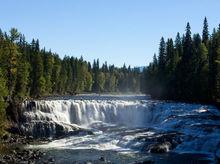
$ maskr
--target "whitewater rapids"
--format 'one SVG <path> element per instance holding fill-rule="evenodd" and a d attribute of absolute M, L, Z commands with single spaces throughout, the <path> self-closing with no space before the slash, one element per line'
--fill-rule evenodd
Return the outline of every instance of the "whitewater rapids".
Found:
<path fill-rule="evenodd" d="M 41 145 L 30 145 L 31 148 L 40 148 L 49 150 L 79 150 L 85 152 L 85 150 L 112 151 L 123 153 L 127 153 L 131 152 L 136 153 L 140 152 L 153 153 L 157 151 L 178 153 L 203 154 L 208 155 L 208 160 L 215 161 L 220 155 L 220 113 L 218 109 L 213 106 L 206 105 L 179 103 L 149 100 L 144 96 L 79 96 L 73 98 L 27 101 L 22 104 L 23 116 L 23 122 L 20 128 L 28 135 L 32 135 L 36 137 L 51 137 L 62 136 L 63 138 Z M 71 132 L 79 131 L 79 133 L 73 133 Z"/>

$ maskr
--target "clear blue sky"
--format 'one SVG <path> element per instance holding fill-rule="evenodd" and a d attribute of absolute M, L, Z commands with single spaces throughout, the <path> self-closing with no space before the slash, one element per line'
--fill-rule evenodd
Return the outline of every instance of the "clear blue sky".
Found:
<path fill-rule="evenodd" d="M 0 28 L 6 32 L 12 27 L 16 27 L 20 32 L 24 33 L 29 42 L 33 38 L 39 38 L 41 46 L 45 46 L 46 48 L 58 53 L 62 57 L 66 55 L 78 57 L 83 56 L 86 60 L 91 61 L 95 58 L 99 58 L 101 62 L 108 61 L 109 64 L 114 64 L 118 66 L 122 66 L 124 62 L 128 65 L 135 66 L 141 66 L 145 65 L 151 61 L 153 54 L 158 52 L 158 44 L 161 36 L 168 37 L 175 37 L 177 32 L 184 33 L 187 21 L 191 23 L 192 32 L 197 32 L 201 33 L 203 20 L 206 15 L 209 23 L 210 31 L 220 23 L 220 0 L 7 0 L 1 1 L 0 18 Z"/>

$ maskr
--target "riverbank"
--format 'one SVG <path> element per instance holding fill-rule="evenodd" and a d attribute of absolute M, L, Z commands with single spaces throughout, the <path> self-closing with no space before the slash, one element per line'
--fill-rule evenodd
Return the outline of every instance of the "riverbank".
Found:
<path fill-rule="evenodd" d="M 27 163 L 90 163 L 141 163 L 147 162 L 160 163 L 160 159 L 167 161 L 184 160 L 184 164 L 188 161 L 212 163 L 219 160 L 219 121 L 220 115 L 219 110 L 213 106 L 197 104 L 190 104 L 170 101 L 148 100 L 142 96 L 94 96 L 79 96 L 67 98 L 27 101 L 22 106 L 22 114 L 20 127 L 24 127 L 21 131 L 28 136 L 39 137 L 42 139 L 35 139 L 31 137 L 14 137 L 13 135 L 9 137 L 4 136 L 5 147 L 2 148 L 3 152 L 1 157 L 2 163 L 20 163 L 24 161 Z M 15 128 L 10 131 L 12 133 L 20 130 Z M 44 139 L 46 138 L 53 138 L 54 140 Z"/>
<path fill-rule="evenodd" d="M 11 134 L 9 135 L 11 136 L 4 136 L 0 141 L 0 163 L 4 164 L 13 163 L 20 163 L 24 164 L 28 163 L 37 163 L 40 159 L 46 155 L 46 153 L 40 150 L 36 149 L 26 149 L 25 146 L 36 143 L 46 143 L 50 141 L 49 139 L 33 139 L 33 137 L 28 137 L 19 135 Z M 55 163 L 55 160 L 53 158 L 49 157 L 46 159 L 44 159 L 43 163 L 51 163 L 49 164 Z"/>

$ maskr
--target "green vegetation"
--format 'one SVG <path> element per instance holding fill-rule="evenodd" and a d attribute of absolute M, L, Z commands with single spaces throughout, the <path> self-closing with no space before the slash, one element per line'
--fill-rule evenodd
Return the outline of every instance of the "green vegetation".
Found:
<path fill-rule="evenodd" d="M 98 93 L 109 92 L 140 92 L 140 80 L 141 72 L 137 69 L 132 69 L 129 67 L 118 68 L 113 65 L 108 65 L 105 62 L 100 68 L 99 64 L 99 60 L 95 60 L 92 67 L 90 62 L 84 61 L 82 57 L 80 59 L 73 57 L 65 56 L 62 60 L 57 54 L 50 51 L 46 51 L 45 48 L 41 49 L 39 45 L 39 40 L 33 39 L 31 43 L 29 43 L 25 40 L 25 36 L 20 33 L 13 27 L 8 34 L 0 30 L 0 135 L 3 131 L 6 119 L 5 112 L 8 118 L 16 122 L 19 121 L 18 115 L 19 115 L 18 107 L 24 99 L 32 97 L 32 98 L 53 95 L 63 95 L 80 93 L 85 92 L 94 92 Z"/>
<path fill-rule="evenodd" d="M 186 27 L 186 32 L 181 38 L 178 32 L 174 44 L 172 39 L 168 39 L 165 43 L 163 36 L 161 39 L 159 49 L 159 53 L 158 57 L 154 54 L 153 61 L 144 71 L 146 84 L 144 90 L 148 93 L 157 98 L 179 100 L 184 101 L 188 101 L 210 103 L 210 102 L 219 104 L 220 100 L 220 25 L 218 30 L 214 29 L 212 35 L 209 35 L 207 19 L 205 17 L 202 36 L 202 39 L 198 33 L 191 36 L 191 31 L 189 22 Z"/>
<path fill-rule="evenodd" d="M 79 58 L 66 56 L 62 59 L 55 53 L 45 50 L 45 48 L 40 48 L 38 39 L 33 39 L 30 44 L 25 40 L 25 36 L 20 33 L 13 27 L 8 34 L 0 30 L 0 135 L 4 133 L 3 130 L 6 124 L 6 116 L 15 122 L 19 121 L 18 114 L 19 116 L 18 106 L 24 99 L 32 97 L 32 98 L 55 95 L 70 95 L 87 92 L 98 93 L 135 93 L 144 92 L 150 94 L 154 97 L 164 99 L 199 102 L 208 102 L 220 104 L 220 26 L 213 30 L 211 37 L 209 34 L 207 18 L 204 22 L 202 37 L 198 34 L 191 35 L 190 23 L 187 23 L 186 32 L 182 37 L 178 32 L 175 41 L 171 38 L 166 41 L 161 37 L 158 56 L 154 54 L 153 61 L 149 66 L 145 68 L 143 73 L 137 68 L 132 69 L 125 65 L 121 68 L 110 65 L 105 62 L 100 68 L 99 60 L 95 60 L 92 64 L 84 60 L 83 57 Z"/>
<path fill-rule="evenodd" d="M 6 117 L 5 112 L 6 102 L 4 98 L 7 96 L 8 92 L 6 85 L 6 82 L 2 74 L 2 72 L 0 69 L 0 138 L 4 133 L 4 131 L 6 123 Z"/>

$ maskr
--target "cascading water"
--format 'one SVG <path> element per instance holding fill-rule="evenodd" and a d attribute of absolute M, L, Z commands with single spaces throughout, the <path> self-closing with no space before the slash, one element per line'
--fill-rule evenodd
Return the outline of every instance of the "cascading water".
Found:
<path fill-rule="evenodd" d="M 149 119 L 149 114 L 148 110 L 152 107 L 148 104 L 138 101 L 112 100 L 73 100 L 45 100 L 31 101 L 27 101 L 23 103 L 23 115 L 25 122 L 21 127 L 26 133 L 34 135 L 39 134 L 41 135 L 41 133 L 34 133 L 38 130 L 41 131 L 45 131 L 49 129 L 51 136 L 56 133 L 56 128 L 53 127 L 58 124 L 58 125 L 63 126 L 66 131 L 71 131 L 76 129 L 80 126 L 85 128 L 95 122 L 99 122 L 116 124 L 131 127 L 144 127 L 147 123 Z M 42 133 L 45 134 L 46 132 Z"/>
<path fill-rule="evenodd" d="M 58 161 L 67 163 L 71 161 L 80 162 L 91 160 L 96 160 L 98 154 L 103 156 L 114 163 L 133 162 L 138 158 L 151 159 L 160 163 L 160 159 L 170 162 L 174 159 L 180 158 L 182 161 L 195 160 L 205 162 L 214 162 L 220 155 L 220 113 L 218 109 L 212 106 L 193 104 L 177 103 L 147 100 L 146 96 L 75 96 L 77 97 L 66 99 L 56 99 L 29 101 L 23 102 L 23 122 L 20 128 L 28 135 L 32 135 L 36 137 L 52 137 L 63 136 L 63 139 L 55 140 L 47 144 L 29 146 L 45 149 L 53 153 L 55 151 Z M 158 156 L 152 153 L 163 153 L 168 151 L 170 156 Z M 72 154 L 72 150 L 76 154 L 79 152 L 78 156 Z M 74 133 L 76 132 L 88 132 L 86 133 Z M 60 156 L 66 155 L 65 159 Z M 124 153 L 131 155 L 124 156 Z M 65 155 L 61 150 L 65 150 Z M 199 158 L 194 159 L 195 155 Z"/>

